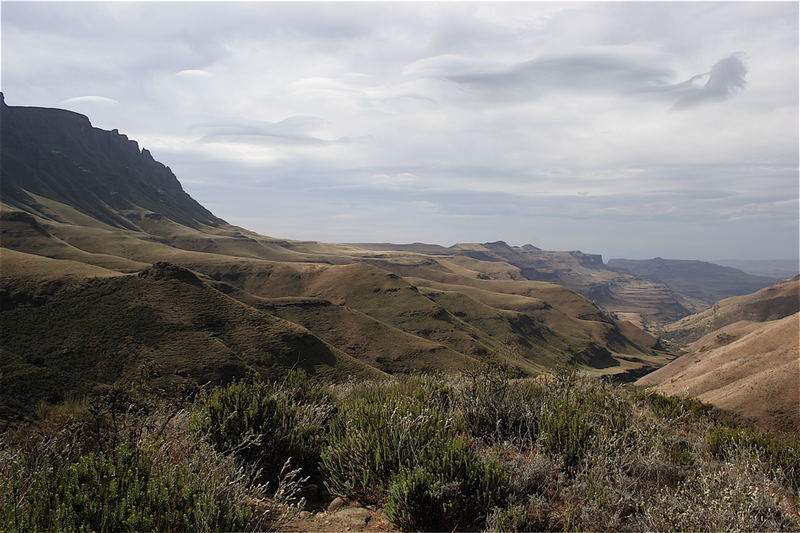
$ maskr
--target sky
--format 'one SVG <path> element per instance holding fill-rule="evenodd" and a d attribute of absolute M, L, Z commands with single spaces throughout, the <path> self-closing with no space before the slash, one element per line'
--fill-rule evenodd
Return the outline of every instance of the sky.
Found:
<path fill-rule="evenodd" d="M 603 254 L 603 258 L 790 259 L 798 256 L 798 4 L 794 2 L 663 2 L 579 3 L 545 2 L 336 3 L 332 2 L 60 3 L 2 2 L 2 87 L 7 104 L 64 108 L 86 114 L 97 128 L 119 129 L 171 168 L 189 194 L 226 221 L 274 237 L 335 242 L 424 242 L 444 244 L 503 240 L 511 244 Z"/>

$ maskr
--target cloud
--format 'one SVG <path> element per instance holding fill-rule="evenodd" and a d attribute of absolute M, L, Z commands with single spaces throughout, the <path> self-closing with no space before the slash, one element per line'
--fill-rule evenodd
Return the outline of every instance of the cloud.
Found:
<path fill-rule="evenodd" d="M 743 60 L 741 52 L 722 59 L 714 64 L 709 72 L 695 75 L 683 82 L 677 84 L 649 87 L 639 90 L 643 92 L 663 93 L 676 98 L 672 109 L 681 109 L 693 107 L 705 103 L 723 101 L 733 97 L 736 93 L 746 87 L 746 76 L 748 69 Z M 704 79 L 706 84 L 701 84 Z"/>
<path fill-rule="evenodd" d="M 196 125 L 195 128 L 204 132 L 197 142 L 220 142 L 269 143 L 289 145 L 321 145 L 339 142 L 346 142 L 348 139 L 342 138 L 327 140 L 312 135 L 308 133 L 325 125 L 325 121 L 318 117 L 304 116 L 292 116 L 277 122 L 259 121 L 249 121 L 237 123 L 228 123 L 204 125 Z"/>
<path fill-rule="evenodd" d="M 108 105 L 119 104 L 119 101 L 111 98 L 101 96 L 91 95 L 82 96 L 69 98 L 61 101 L 60 104 L 86 103 L 90 103 Z"/>
<path fill-rule="evenodd" d="M 191 79 L 196 79 L 212 77 L 214 75 L 209 72 L 201 69 L 186 69 L 180 71 L 176 73 L 176 76 Z"/>
<path fill-rule="evenodd" d="M 792 255 L 797 251 L 797 214 L 775 202 L 798 197 L 798 5 L 784 2 L 392 3 L 69 3 L 3 3 L 3 91 L 12 105 L 78 107 L 98 127 L 123 131 L 171 167 L 198 201 L 208 202 L 221 218 L 262 220 L 254 229 L 279 236 L 338 241 L 391 240 L 448 242 L 501 239 L 569 249 L 590 248 L 619 256 L 734 256 L 740 254 L 768 256 Z M 64 100 L 77 95 L 111 95 L 119 105 Z M 732 213 L 758 212 L 757 227 L 735 226 Z M 432 202 L 437 208 L 406 214 L 413 202 Z M 347 224 L 334 217 L 342 212 L 357 213 Z M 735 98 L 735 105 L 706 105 Z"/>
<path fill-rule="evenodd" d="M 580 91 L 595 92 L 608 90 L 626 92 L 644 83 L 659 83 L 673 74 L 669 67 L 656 64 L 657 59 L 663 59 L 658 53 L 643 54 L 641 50 L 631 50 L 624 47 L 596 47 L 570 54 L 548 55 L 513 63 L 505 63 L 483 59 L 448 55 L 426 58 L 406 66 L 404 70 L 407 75 L 442 79 L 479 90 L 495 98 L 514 96 L 521 98 L 532 98 L 547 92 L 559 92 Z"/>

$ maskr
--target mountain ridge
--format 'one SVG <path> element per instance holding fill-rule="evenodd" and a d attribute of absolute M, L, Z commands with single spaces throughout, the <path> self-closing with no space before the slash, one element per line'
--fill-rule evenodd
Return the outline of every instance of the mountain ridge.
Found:
<path fill-rule="evenodd" d="M 450 255 L 426 255 L 407 250 L 369 250 L 352 245 L 276 239 L 233 226 L 209 212 L 185 193 L 173 173 L 126 136 L 92 127 L 88 119 L 67 111 L 3 106 L 3 201 L 0 207 L 0 240 L 3 270 L 0 274 L 1 319 L 8 332 L 0 348 L 13 355 L 15 368 L 4 368 L 5 375 L 34 376 L 57 370 L 58 361 L 46 353 L 68 340 L 66 330 L 85 331 L 85 320 L 96 321 L 108 335 L 107 346 L 133 345 L 131 353 L 109 350 L 107 364 L 127 369 L 135 358 L 153 353 L 146 340 L 169 326 L 169 315 L 195 317 L 180 326 L 190 329 L 157 338 L 166 362 L 200 352 L 234 354 L 280 372 L 294 364 L 284 356 L 313 345 L 325 373 L 341 376 L 351 371 L 365 373 L 452 372 L 488 361 L 500 361 L 521 375 L 535 375 L 552 367 L 572 364 L 595 374 L 621 374 L 659 366 L 671 359 L 632 324 L 619 322 L 606 310 L 566 286 L 522 276 L 526 254 L 549 254 L 533 246 L 511 247 L 501 241 L 482 245 L 458 244 Z M 62 292 L 80 283 L 93 284 L 120 297 L 103 296 L 108 316 L 123 321 L 129 305 L 122 296 L 151 287 L 153 295 L 142 313 L 152 318 L 126 340 L 117 339 L 105 317 L 93 314 L 79 292 Z M 244 339 L 235 351 L 220 345 L 220 325 L 207 309 L 204 300 L 218 302 L 235 320 Z M 234 373 L 213 373 L 215 363 L 188 365 L 185 378 L 196 382 L 231 379 Z M 603 261 L 577 252 L 552 254 L 572 265 L 599 265 Z M 63 328 L 22 327 L 27 315 L 62 324 Z M 99 364 L 100 340 L 86 347 L 85 357 Z M 258 320 L 273 327 L 269 342 L 255 327 Z M 84 312 L 69 314 L 60 294 Z M 82 346 L 73 338 L 72 353 L 81 361 Z M 119 379 L 122 373 L 99 373 L 107 379 Z"/>

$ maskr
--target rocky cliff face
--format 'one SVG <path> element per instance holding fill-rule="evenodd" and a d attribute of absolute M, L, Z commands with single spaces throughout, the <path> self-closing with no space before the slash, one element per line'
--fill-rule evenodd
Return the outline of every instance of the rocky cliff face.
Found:
<path fill-rule="evenodd" d="M 157 213 L 179 224 L 191 227 L 203 225 L 214 226 L 225 223 L 187 195 L 169 168 L 154 160 L 147 150 L 140 150 L 138 144 L 116 130 L 108 131 L 92 127 L 88 117 L 70 111 L 55 109 L 7 106 L 3 100 L 0 104 L 2 174 L 1 191 L 3 204 L 49 218 L 55 216 L 45 211 L 35 197 L 42 196 L 74 207 L 79 211 L 113 227 L 138 230 L 137 220 L 146 212 Z"/>

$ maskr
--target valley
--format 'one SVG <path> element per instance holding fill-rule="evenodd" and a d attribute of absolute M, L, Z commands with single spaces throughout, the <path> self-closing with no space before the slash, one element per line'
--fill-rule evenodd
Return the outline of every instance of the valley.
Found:
<path fill-rule="evenodd" d="M 64 110 L 14 107 L 3 104 L 0 227 L 0 432 L 11 439 L 0 451 L 25 460 L 0 461 L 4 479 L 26 483 L 22 505 L 0 494 L 0 509 L 30 530 L 52 528 L 57 515 L 76 527 L 98 520 L 70 501 L 85 490 L 69 478 L 74 468 L 114 473 L 93 478 L 101 508 L 117 510 L 108 523 L 177 525 L 165 508 L 189 510 L 200 529 L 299 530 L 541 530 L 608 527 L 645 530 L 664 528 L 663 509 L 695 528 L 724 520 L 732 527 L 795 527 L 789 499 L 798 482 L 797 443 L 790 437 L 800 429 L 799 277 L 781 281 L 695 260 L 603 261 L 600 255 L 491 242 L 453 244 L 330 243 L 272 238 L 226 223 L 189 197 L 171 170 L 121 133 L 93 128 L 87 118 Z M 718 501 L 719 514 L 708 518 L 697 494 L 720 493 L 741 482 L 753 461 L 764 469 L 755 482 L 772 488 L 775 498 L 746 500 L 755 511 L 740 520 L 729 503 Z M 632 513 L 630 500 L 602 500 L 585 488 L 602 476 L 615 491 L 651 495 L 668 487 L 685 487 L 659 501 L 641 495 Z M 66 511 L 58 515 L 37 504 L 40 494 L 55 494 Z M 132 479 L 123 483 L 126 505 L 119 505 L 105 479 Z M 715 478 L 724 460 L 730 481 Z M 204 499 L 202 504 L 182 500 L 188 493 Z M 35 459 L 40 455 L 55 466 L 44 469 Z M 124 487 L 148 487 L 142 496 Z M 427 495 L 417 502 L 417 485 Z"/>

